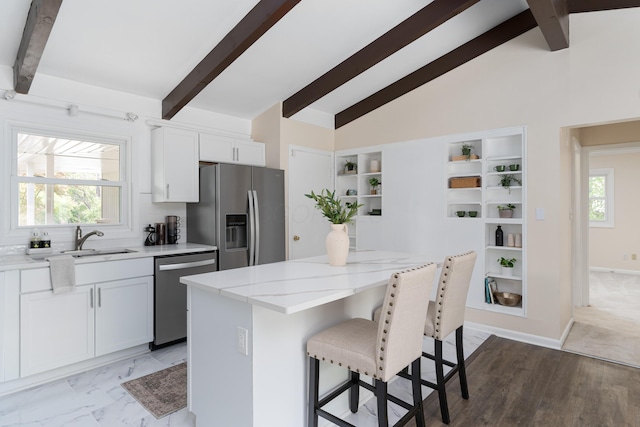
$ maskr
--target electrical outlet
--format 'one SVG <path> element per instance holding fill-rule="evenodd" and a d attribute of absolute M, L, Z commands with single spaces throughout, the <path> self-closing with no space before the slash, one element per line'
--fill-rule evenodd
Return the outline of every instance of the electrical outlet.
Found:
<path fill-rule="evenodd" d="M 240 327 L 237 327 L 237 351 L 241 354 L 249 356 L 248 355 L 248 330 L 244 328 Z"/>
<path fill-rule="evenodd" d="M 627 254 L 623 254 L 623 260 L 626 261 L 627 261 L 629 257 L 628 256 Z"/>
<path fill-rule="evenodd" d="M 633 253 L 632 255 L 631 253 L 631 260 L 636 261 L 637 259 L 637 254 Z"/>

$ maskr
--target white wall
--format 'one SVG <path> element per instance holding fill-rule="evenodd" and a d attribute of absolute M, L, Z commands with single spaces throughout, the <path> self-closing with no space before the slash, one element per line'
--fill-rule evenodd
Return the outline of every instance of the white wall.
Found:
<path fill-rule="evenodd" d="M 336 131 L 336 150 L 394 142 L 523 125 L 527 126 L 527 176 L 528 236 L 528 318 L 516 318 L 475 310 L 468 311 L 466 320 L 554 339 L 560 338 L 572 316 L 571 285 L 572 278 L 571 167 L 572 152 L 567 132 L 562 132 L 561 128 L 634 119 L 640 116 L 640 86 L 636 77 L 640 74 L 640 58 L 629 43 L 640 38 L 640 8 L 613 11 L 573 14 L 570 18 L 571 45 L 569 49 L 550 52 L 539 29 L 534 29 L 347 125 Z M 545 220 L 535 220 L 535 208 L 544 208 Z"/>
<path fill-rule="evenodd" d="M 92 238 L 89 246 L 97 248 L 113 246 L 141 246 L 144 240 L 143 228 L 149 223 L 164 222 L 166 215 L 178 215 L 184 218 L 187 206 L 183 203 L 152 203 L 150 177 L 150 126 L 144 122 L 151 120 L 155 123 L 161 123 L 161 100 L 155 100 L 39 74 L 33 83 L 29 96 L 18 95 L 14 101 L 0 100 L 0 147 L 3 156 L 0 165 L 0 225 L 0 254 L 24 252 L 30 230 L 10 234 L 8 230 L 10 206 L 9 182 L 12 159 L 5 157 L 5 149 L 10 142 L 6 131 L 9 123 L 16 122 L 128 139 L 131 141 L 131 225 L 129 229 L 116 232 L 108 226 L 99 227 L 106 235 L 101 238 Z M 251 121 L 185 107 L 170 123 L 174 125 L 192 126 L 250 137 Z M 73 226 L 48 228 L 52 242 L 60 248 L 70 248 L 73 240 Z M 12 68 L 0 67 L 0 95 L 12 87 Z M 87 111 L 123 117 L 126 112 L 133 112 L 140 118 L 132 123 L 121 119 L 104 117 Z M 78 104 L 80 113 L 77 117 L 70 117 L 65 109 L 69 104 Z M 186 220 L 183 224 L 182 236 L 186 236 Z M 50 106 L 43 106 L 24 101 L 31 101 Z"/>

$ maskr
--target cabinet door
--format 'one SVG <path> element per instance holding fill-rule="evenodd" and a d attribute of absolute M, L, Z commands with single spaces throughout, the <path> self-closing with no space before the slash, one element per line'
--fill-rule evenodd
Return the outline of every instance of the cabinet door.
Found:
<path fill-rule="evenodd" d="M 23 377 L 88 359 L 94 356 L 94 327 L 93 286 L 78 287 L 73 292 L 55 295 L 51 291 L 20 295 L 20 375 Z"/>
<path fill-rule="evenodd" d="M 236 154 L 236 162 L 242 164 L 257 166 L 265 166 L 265 144 L 263 143 L 249 141 L 235 140 Z"/>
<path fill-rule="evenodd" d="M 201 161 L 214 162 L 233 163 L 235 160 L 235 151 L 234 138 L 215 135 L 205 134 L 201 133 L 199 143 L 199 158 Z"/>
<path fill-rule="evenodd" d="M 198 172 L 198 157 L 199 149 L 197 132 L 168 128 L 162 128 L 153 130 L 152 139 L 153 188 L 152 197 L 153 202 L 198 202 L 199 197 Z"/>
<path fill-rule="evenodd" d="M 151 276 L 136 278 L 103 283 L 96 285 L 96 356 L 106 354 L 153 341 L 153 311 L 152 307 L 153 295 L 153 280 Z"/>

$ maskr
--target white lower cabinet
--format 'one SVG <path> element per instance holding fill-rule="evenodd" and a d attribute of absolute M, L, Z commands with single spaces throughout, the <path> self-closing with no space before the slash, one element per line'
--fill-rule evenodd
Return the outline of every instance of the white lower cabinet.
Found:
<path fill-rule="evenodd" d="M 95 330 L 97 335 L 95 344 L 96 356 L 99 356 L 153 341 L 153 315 L 152 311 L 153 291 L 153 277 L 142 277 L 132 279 L 103 283 L 96 286 L 97 293 Z"/>
<path fill-rule="evenodd" d="M 23 377 L 85 360 L 94 356 L 94 310 L 92 299 L 94 286 L 83 286 L 70 293 L 54 295 L 52 291 L 20 295 L 20 376 Z"/>
<path fill-rule="evenodd" d="M 146 276 L 137 278 L 121 280 L 77 287 L 72 293 L 54 295 L 52 291 L 46 291 L 20 295 L 20 376 L 24 377 L 149 342 L 153 340 L 152 321 L 153 317 L 152 306 L 153 276 Z"/>

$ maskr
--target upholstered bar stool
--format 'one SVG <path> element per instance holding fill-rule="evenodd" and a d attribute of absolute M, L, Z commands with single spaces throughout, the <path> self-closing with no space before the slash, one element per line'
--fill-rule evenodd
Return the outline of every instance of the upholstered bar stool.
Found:
<path fill-rule="evenodd" d="M 430 291 L 435 277 L 436 264 L 428 264 L 417 268 L 392 274 L 385 293 L 380 322 L 357 318 L 348 320 L 316 334 L 307 341 L 307 353 L 309 357 L 309 394 L 308 427 L 317 427 L 320 416 L 340 426 L 354 426 L 321 408 L 349 389 L 349 407 L 352 412 L 357 412 L 360 385 L 376 394 L 379 426 L 388 426 L 387 399 L 409 410 L 395 425 L 403 425 L 415 416 L 417 426 L 424 426 L 420 373 L 420 365 L 424 328 L 423 323 L 426 316 Z M 347 368 L 350 372 L 349 379 L 328 395 L 319 399 L 319 369 L 321 360 Z M 409 404 L 387 393 L 387 382 L 408 365 L 412 366 L 413 403 Z M 360 373 L 373 378 L 374 386 L 360 379 Z"/>
<path fill-rule="evenodd" d="M 423 352 L 423 356 L 435 361 L 436 375 L 436 384 L 422 379 L 423 384 L 438 391 L 442 419 L 445 424 L 450 424 L 450 419 L 446 395 L 446 383 L 457 372 L 459 376 L 462 398 L 469 399 L 463 347 L 463 324 L 468 290 L 477 255 L 474 251 L 459 255 L 446 257 L 442 267 L 435 301 L 430 301 L 424 328 L 424 335 L 434 338 L 434 355 Z M 456 346 L 457 364 L 443 359 L 442 350 L 442 342 L 452 331 L 456 331 Z M 443 366 L 446 365 L 452 368 L 445 376 Z"/>

